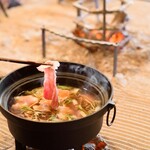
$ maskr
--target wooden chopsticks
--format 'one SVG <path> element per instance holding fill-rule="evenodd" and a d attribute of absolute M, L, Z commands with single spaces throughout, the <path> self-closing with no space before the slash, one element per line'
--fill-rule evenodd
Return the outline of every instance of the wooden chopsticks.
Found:
<path fill-rule="evenodd" d="M 39 66 L 40 65 L 48 65 L 53 66 L 51 64 L 39 63 L 40 62 L 26 61 L 13 59 L 4 58 L 0 58 L 0 61 L 2 61 L 14 63 L 24 64 L 33 65 Z"/>

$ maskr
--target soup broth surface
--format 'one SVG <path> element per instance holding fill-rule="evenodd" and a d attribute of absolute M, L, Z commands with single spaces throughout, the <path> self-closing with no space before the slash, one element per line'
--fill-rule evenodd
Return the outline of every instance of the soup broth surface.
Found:
<path fill-rule="evenodd" d="M 51 104 L 52 100 L 48 100 L 43 97 L 43 92 L 44 88 L 43 87 L 39 87 L 31 90 L 32 91 L 24 91 L 17 96 L 14 97 L 12 105 L 11 105 L 9 110 L 16 115 L 17 115 L 24 118 L 36 121 L 41 121 L 56 122 L 73 120 L 88 116 L 89 115 L 97 111 L 101 108 L 101 102 L 100 98 L 96 95 L 92 93 L 90 93 L 86 90 L 81 89 L 68 86 L 62 86 L 64 85 L 60 86 L 57 86 L 58 91 L 58 95 L 59 107 L 56 109 L 52 109 Z"/>

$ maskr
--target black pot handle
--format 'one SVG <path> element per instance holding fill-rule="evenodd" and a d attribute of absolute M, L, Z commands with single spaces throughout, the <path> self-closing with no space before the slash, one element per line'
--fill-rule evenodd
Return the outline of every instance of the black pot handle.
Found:
<path fill-rule="evenodd" d="M 111 126 L 113 123 L 115 119 L 116 113 L 116 107 L 114 103 L 115 102 L 110 102 L 112 103 L 109 103 L 107 114 L 107 117 L 106 122 L 107 126 Z M 114 113 L 113 111 L 113 115 L 111 121 L 109 121 L 110 112 L 113 108 Z"/>

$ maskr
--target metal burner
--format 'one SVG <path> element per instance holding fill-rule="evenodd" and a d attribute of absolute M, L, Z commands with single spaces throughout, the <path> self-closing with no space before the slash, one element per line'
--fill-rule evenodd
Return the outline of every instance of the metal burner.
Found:
<path fill-rule="evenodd" d="M 108 144 L 107 143 L 99 133 L 97 136 L 87 143 L 82 146 L 80 146 L 76 148 L 68 149 L 69 150 L 100 150 L 102 149 L 109 150 Z M 16 150 L 38 150 L 40 149 L 36 149 L 28 146 L 25 146 L 21 143 L 16 140 L 15 139 L 15 144 Z"/>
<path fill-rule="evenodd" d="M 42 149 L 38 149 L 27 146 L 25 146 L 25 145 L 21 143 L 16 140 L 15 141 L 15 146 L 16 150 L 42 150 Z M 69 150 L 82 150 L 82 146 L 79 146 L 79 147 L 68 149 Z M 49 149 L 51 147 L 50 145 Z M 62 150 L 64 150 L 63 148 Z M 45 147 L 44 149 L 45 150 Z M 47 149 L 47 148 L 46 147 L 46 149 Z"/>

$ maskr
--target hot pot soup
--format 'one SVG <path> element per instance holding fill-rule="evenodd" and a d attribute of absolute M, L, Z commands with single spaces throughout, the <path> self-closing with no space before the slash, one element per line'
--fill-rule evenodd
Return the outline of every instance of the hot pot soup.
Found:
<path fill-rule="evenodd" d="M 44 98 L 43 93 L 43 87 L 36 88 L 32 90 L 28 91 L 24 91 L 17 96 L 14 97 L 13 103 L 10 108 L 10 111 L 18 116 L 37 121 L 51 121 L 49 122 L 56 121 L 66 121 L 78 119 L 84 117 L 93 113 L 99 110 L 101 107 L 99 98 L 93 93 L 90 93 L 86 90 L 81 89 L 68 86 L 64 86 L 58 85 L 57 87 L 58 91 L 58 95 L 59 105 L 57 109 L 53 109 L 51 106 L 51 100 L 48 100 Z"/>

